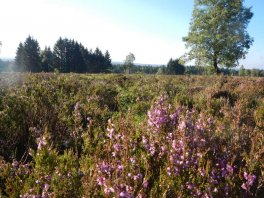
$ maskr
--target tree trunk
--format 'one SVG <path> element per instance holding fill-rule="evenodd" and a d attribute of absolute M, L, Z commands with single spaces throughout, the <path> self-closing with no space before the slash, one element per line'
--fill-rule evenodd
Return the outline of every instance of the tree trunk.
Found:
<path fill-rule="evenodd" d="M 219 74 L 220 74 L 220 70 L 219 70 L 217 62 L 217 58 L 215 57 L 213 61 L 213 65 L 216 73 Z"/>

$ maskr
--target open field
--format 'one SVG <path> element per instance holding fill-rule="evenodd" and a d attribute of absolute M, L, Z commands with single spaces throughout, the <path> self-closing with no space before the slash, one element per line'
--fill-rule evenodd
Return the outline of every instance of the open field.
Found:
<path fill-rule="evenodd" d="M 0 197 L 166 197 L 264 197 L 264 78 L 258 78 L 215 76 L 170 76 L 148 75 L 120 75 L 52 74 L 15 74 L 2 73 L 0 77 Z"/>

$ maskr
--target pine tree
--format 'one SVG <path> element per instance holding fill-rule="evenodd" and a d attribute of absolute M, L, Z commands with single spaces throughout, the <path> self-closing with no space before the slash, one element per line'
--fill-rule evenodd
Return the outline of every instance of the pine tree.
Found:
<path fill-rule="evenodd" d="M 53 54 L 50 48 L 51 47 L 45 47 L 45 48 L 41 53 L 41 71 L 48 72 L 50 72 L 54 70 L 53 64 L 54 62 L 53 58 Z"/>
<path fill-rule="evenodd" d="M 167 74 L 172 75 L 180 75 L 184 74 L 185 70 L 185 67 L 179 63 L 179 59 L 176 59 L 174 60 L 171 58 L 168 63 L 167 65 L 166 72 Z"/>
<path fill-rule="evenodd" d="M 105 60 L 105 66 L 104 71 L 109 72 L 110 71 L 112 67 L 112 63 L 110 62 L 112 62 L 110 54 L 108 50 L 107 49 L 104 56 Z"/>
<path fill-rule="evenodd" d="M 17 71 L 26 71 L 25 60 L 24 61 L 25 57 L 25 54 L 24 45 L 20 42 L 16 52 L 15 62 L 15 66 L 14 70 Z"/>
<path fill-rule="evenodd" d="M 196 61 L 196 65 L 213 66 L 218 73 L 219 71 L 219 66 L 228 67 L 233 67 L 237 65 L 239 59 L 244 58 L 247 51 L 252 44 L 253 40 L 246 31 L 247 26 L 253 15 L 250 8 L 243 7 L 244 0 L 195 0 L 195 4 L 189 31 L 188 36 L 182 39 L 186 42 L 186 46 L 191 48 L 186 58 L 190 60 L 195 59 Z"/>
<path fill-rule="evenodd" d="M 41 64 L 40 53 L 40 49 L 38 41 L 34 39 L 30 36 L 28 36 L 28 37 L 24 43 L 23 52 L 24 57 L 23 58 L 26 69 L 26 71 L 35 72 L 40 72 L 41 70 Z"/>
<path fill-rule="evenodd" d="M 60 72 L 64 72 L 66 71 L 65 67 L 66 69 L 66 49 L 65 40 L 64 40 L 60 37 L 56 42 L 53 49 L 53 53 L 54 63 L 53 62 L 54 67 L 58 69 Z"/>

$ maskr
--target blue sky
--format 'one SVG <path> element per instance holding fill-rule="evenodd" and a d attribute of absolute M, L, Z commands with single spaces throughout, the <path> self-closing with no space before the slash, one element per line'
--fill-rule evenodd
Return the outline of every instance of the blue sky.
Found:
<path fill-rule="evenodd" d="M 0 0 L 1 13 L 0 11 L 1 24 L 0 39 L 3 43 L 0 58 L 9 57 L 14 57 L 19 42 L 24 41 L 29 34 L 38 40 L 42 49 L 47 45 L 52 47 L 56 41 L 60 36 L 75 39 L 89 48 L 95 49 L 97 46 L 104 51 L 108 49 L 111 55 L 113 61 L 123 61 L 128 53 L 131 52 L 135 54 L 136 62 L 147 64 L 166 64 L 170 58 L 178 58 L 186 52 L 185 46 L 182 41 L 182 37 L 187 35 L 193 7 L 193 0 L 22 0 Z M 249 25 L 248 31 L 255 41 L 246 58 L 247 59 L 240 62 L 248 68 L 264 68 L 263 60 L 264 58 L 264 30 L 263 23 L 264 15 L 263 11 L 264 5 L 264 0 L 245 0 L 246 6 L 253 6 L 254 16 Z"/>

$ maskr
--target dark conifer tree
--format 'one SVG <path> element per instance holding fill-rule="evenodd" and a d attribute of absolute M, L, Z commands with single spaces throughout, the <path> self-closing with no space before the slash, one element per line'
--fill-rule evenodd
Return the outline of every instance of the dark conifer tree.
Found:
<path fill-rule="evenodd" d="M 24 45 L 20 42 L 16 52 L 15 61 L 15 66 L 14 70 L 17 71 L 26 71 L 25 60 L 24 61 L 25 57 Z"/>
<path fill-rule="evenodd" d="M 28 36 L 24 43 L 25 44 L 20 43 L 17 49 L 15 60 L 16 71 L 24 71 L 37 72 L 41 71 L 41 64 L 40 53 L 40 49 L 38 41 L 34 39 L 30 36 Z"/>
<path fill-rule="evenodd" d="M 61 72 L 65 72 L 66 62 L 66 50 L 65 41 L 60 37 L 55 44 L 53 50 L 53 56 L 54 64 L 53 62 L 54 67 L 58 69 Z"/>
<path fill-rule="evenodd" d="M 105 66 L 104 70 L 108 72 L 110 71 L 112 67 L 111 58 L 110 54 L 108 50 L 107 49 L 104 56 L 105 60 Z"/>
<path fill-rule="evenodd" d="M 53 58 L 53 54 L 50 48 L 51 47 L 45 47 L 45 48 L 41 53 L 41 71 L 48 72 L 50 72 L 54 70 L 53 64 L 54 62 Z"/>
<path fill-rule="evenodd" d="M 28 36 L 28 37 L 24 43 L 24 63 L 26 67 L 26 70 L 32 72 L 40 72 L 41 70 L 41 64 L 40 53 L 40 49 L 38 41 L 34 39 L 30 36 Z"/>
<path fill-rule="evenodd" d="M 82 58 L 83 64 L 84 64 L 82 68 L 83 72 L 87 72 L 90 73 L 91 71 L 91 58 L 92 56 L 89 50 L 82 45 L 80 45 L 80 50 Z"/>
<path fill-rule="evenodd" d="M 176 59 L 174 60 L 171 58 L 168 63 L 167 66 L 167 74 L 172 75 L 180 75 L 184 74 L 185 70 L 185 67 L 179 63 L 179 59 Z"/>

